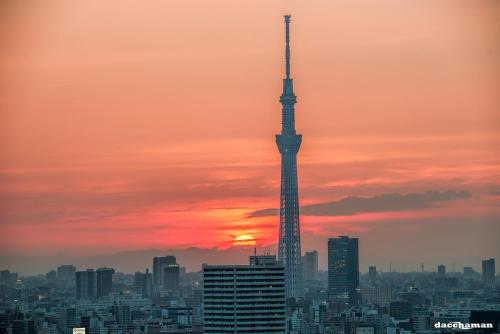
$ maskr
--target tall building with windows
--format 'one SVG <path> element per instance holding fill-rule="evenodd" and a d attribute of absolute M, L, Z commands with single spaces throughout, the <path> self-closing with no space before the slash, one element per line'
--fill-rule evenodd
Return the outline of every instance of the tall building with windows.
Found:
<path fill-rule="evenodd" d="M 64 308 L 60 310 L 60 314 L 58 326 L 61 332 L 65 334 L 69 334 L 72 333 L 72 329 L 77 326 L 76 323 L 77 311 L 75 307 L 70 307 L 68 308 Z"/>
<path fill-rule="evenodd" d="M 317 280 L 318 270 L 318 252 L 314 250 L 314 251 L 309 252 L 305 252 L 304 257 L 303 255 L 302 259 L 303 279 L 306 281 L 312 281 Z"/>
<path fill-rule="evenodd" d="M 491 258 L 492 259 L 484 260 L 482 262 L 482 273 L 484 285 L 493 286 L 495 282 L 495 259 Z"/>
<path fill-rule="evenodd" d="M 120 329 L 125 329 L 131 322 L 131 309 L 130 305 L 114 304 L 112 307 L 112 313 L 117 324 Z"/>
<path fill-rule="evenodd" d="M 359 304 L 359 265 L 358 242 L 358 238 L 350 238 L 347 236 L 339 236 L 341 237 L 328 239 L 328 279 L 329 293 L 332 299 L 338 302 L 354 305 Z"/>
<path fill-rule="evenodd" d="M 171 293 L 169 294 L 175 293 L 178 291 L 179 287 L 180 269 L 179 265 L 168 265 L 164 267 L 163 271 L 163 275 L 162 290 Z"/>
<path fill-rule="evenodd" d="M 171 265 L 176 265 L 176 257 L 174 256 L 168 255 L 170 256 L 158 257 L 154 257 L 153 260 L 153 287 L 155 291 L 159 290 L 159 287 L 163 284 L 164 278 L 163 280 L 164 267 Z"/>
<path fill-rule="evenodd" d="M 369 282 L 372 286 L 376 284 L 377 278 L 377 271 L 376 266 L 370 266 L 369 269 L 368 274 Z"/>
<path fill-rule="evenodd" d="M 100 268 L 96 270 L 97 285 L 96 283 L 96 292 L 97 298 L 100 298 L 108 295 L 112 292 L 113 284 L 113 274 L 115 273 L 114 269 L 110 268 Z"/>
<path fill-rule="evenodd" d="M 204 333 L 253 333 L 257 334 L 272 333 L 286 333 L 286 327 L 285 271 L 283 265 L 276 261 L 275 257 L 265 256 L 261 258 L 255 256 L 250 258 L 250 265 L 220 265 L 214 266 L 204 265 L 203 270 L 203 321 Z"/>
<path fill-rule="evenodd" d="M 281 157 L 281 182 L 280 205 L 280 221 L 279 238 L 278 259 L 284 263 L 286 278 L 286 291 L 288 297 L 299 297 L 302 293 L 301 245 L 300 238 L 299 205 L 297 170 L 297 156 L 302 140 L 302 135 L 297 133 L 295 127 L 295 109 L 296 97 L 293 90 L 293 80 L 290 75 L 290 40 L 289 35 L 290 15 L 285 15 L 285 35 L 286 39 L 285 54 L 285 72 L 286 76 L 283 80 L 283 90 L 280 100 L 282 107 L 282 126 L 281 133 L 276 136 L 276 141 Z"/>
<path fill-rule="evenodd" d="M 76 289 L 76 298 L 79 300 L 94 300 L 97 296 L 97 286 L 96 279 L 97 281 L 96 272 L 92 269 L 88 269 L 84 271 L 77 271 L 75 275 L 76 277 L 75 287 Z"/>
<path fill-rule="evenodd" d="M 136 292 L 140 294 L 143 298 L 150 298 L 152 295 L 152 274 L 148 271 L 150 270 L 146 269 L 145 273 L 140 272 L 136 272 L 134 275 L 134 287 Z"/>

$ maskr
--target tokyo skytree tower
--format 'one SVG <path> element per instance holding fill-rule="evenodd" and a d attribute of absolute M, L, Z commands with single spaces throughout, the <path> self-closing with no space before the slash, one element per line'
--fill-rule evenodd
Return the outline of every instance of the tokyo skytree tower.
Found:
<path fill-rule="evenodd" d="M 281 157 L 281 179 L 279 244 L 278 257 L 283 263 L 285 268 L 286 286 L 286 293 L 287 297 L 297 297 L 301 295 L 302 289 L 301 252 L 299 214 L 299 205 L 297 171 L 297 163 L 296 156 L 301 144 L 302 139 L 302 135 L 296 133 L 295 126 L 295 113 L 294 106 L 296 102 L 296 97 L 293 91 L 293 81 L 290 77 L 290 50 L 289 35 L 290 15 L 285 16 L 286 43 L 285 52 L 285 72 L 286 76 L 283 80 L 283 92 L 280 98 L 280 102 L 282 105 L 282 129 L 280 134 L 276 135 L 276 141 Z"/>

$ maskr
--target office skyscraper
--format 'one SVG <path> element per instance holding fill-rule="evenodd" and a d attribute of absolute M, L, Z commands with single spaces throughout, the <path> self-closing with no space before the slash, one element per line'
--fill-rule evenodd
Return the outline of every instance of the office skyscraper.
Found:
<path fill-rule="evenodd" d="M 145 273 L 140 272 L 136 272 L 134 275 L 134 287 L 136 292 L 140 294 L 144 298 L 148 298 L 152 296 L 152 275 L 147 268 Z"/>
<path fill-rule="evenodd" d="M 318 252 L 316 251 L 313 251 L 309 252 L 305 252 L 304 256 L 302 257 L 302 261 L 303 277 L 305 281 L 313 281 L 317 279 L 318 269 Z"/>
<path fill-rule="evenodd" d="M 328 279 L 330 296 L 336 301 L 346 303 L 353 305 L 357 304 L 359 300 L 359 267 L 358 244 L 358 239 L 345 236 L 339 236 L 341 237 L 328 239 Z"/>
<path fill-rule="evenodd" d="M 112 291 L 113 284 L 112 282 L 113 274 L 115 273 L 114 269 L 110 268 L 100 268 L 96 270 L 97 284 L 96 288 L 97 292 L 97 298 L 100 298 L 109 295 Z"/>
<path fill-rule="evenodd" d="M 164 267 L 163 268 L 163 278 L 162 287 L 164 291 L 168 291 L 169 293 L 173 293 L 178 291 L 179 285 L 180 269 L 179 265 L 168 265 Z"/>
<path fill-rule="evenodd" d="M 93 300 L 97 297 L 96 272 L 92 269 L 88 269 L 85 271 L 77 271 L 75 275 L 76 275 L 76 280 L 75 284 L 76 290 L 76 298 L 80 300 Z"/>
<path fill-rule="evenodd" d="M 482 270 L 483 280 L 484 284 L 490 286 L 494 286 L 495 280 L 495 259 L 491 258 L 492 259 L 484 260 L 482 262 Z"/>
<path fill-rule="evenodd" d="M 285 70 L 286 76 L 283 80 L 283 92 L 280 98 L 280 102 L 282 105 L 282 129 L 280 134 L 276 135 L 276 141 L 281 157 L 281 180 L 279 245 L 278 254 L 279 260 L 283 262 L 285 268 L 286 280 L 286 289 L 287 297 L 296 297 L 300 295 L 302 290 L 301 247 L 300 238 L 299 205 L 297 171 L 297 161 L 296 157 L 302 141 L 302 135 L 296 133 L 295 124 L 295 115 L 294 106 L 296 102 L 296 97 L 293 91 L 293 81 L 290 76 L 290 60 L 289 31 L 290 16 L 288 14 L 285 18 L 286 45 L 285 50 Z"/>
<path fill-rule="evenodd" d="M 163 284 L 163 279 L 164 267 L 170 265 L 176 265 L 176 260 L 175 256 L 165 256 L 163 257 L 154 257 L 153 260 L 153 285 L 156 291 L 157 289 L 158 291 L 159 286 Z"/>
<path fill-rule="evenodd" d="M 369 280 L 371 285 L 375 285 L 376 284 L 377 276 L 377 271 L 375 266 L 370 266 L 369 268 L 368 277 L 369 275 Z"/>
<path fill-rule="evenodd" d="M 261 258 L 257 257 L 250 258 L 250 265 L 231 265 L 203 266 L 203 321 L 204 333 L 253 333 L 257 334 L 272 333 L 286 333 L 286 325 L 285 273 L 282 264 L 276 261 L 275 257 L 265 256 Z"/>

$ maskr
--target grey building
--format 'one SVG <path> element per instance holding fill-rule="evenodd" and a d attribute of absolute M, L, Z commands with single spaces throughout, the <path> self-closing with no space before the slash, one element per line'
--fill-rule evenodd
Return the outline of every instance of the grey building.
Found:
<path fill-rule="evenodd" d="M 166 291 L 170 293 L 174 293 L 178 291 L 179 287 L 180 269 L 179 265 L 168 265 L 163 267 L 163 278 L 162 285 L 163 291 Z"/>
<path fill-rule="evenodd" d="M 375 285 L 377 280 L 377 271 L 376 266 L 370 266 L 369 268 L 368 275 L 369 281 L 371 285 Z"/>
<path fill-rule="evenodd" d="M 282 333 L 286 333 L 285 273 L 283 264 L 266 256 L 262 258 L 254 257 L 250 259 L 250 265 L 220 265 L 214 266 L 204 265 L 203 270 L 203 321 L 204 333 Z"/>
<path fill-rule="evenodd" d="M 112 281 L 114 272 L 115 273 L 114 269 L 110 268 L 100 268 L 96 270 L 97 285 L 96 283 L 96 292 L 97 298 L 100 298 L 109 295 L 112 291 L 113 287 L 113 283 Z"/>
<path fill-rule="evenodd" d="M 329 293 L 332 299 L 336 301 L 352 305 L 356 305 L 359 301 L 359 267 L 358 238 L 350 238 L 347 236 L 339 236 L 341 237 L 328 239 L 328 279 Z"/>
<path fill-rule="evenodd" d="M 492 259 L 484 260 L 482 262 L 482 273 L 484 285 L 493 286 L 495 282 L 495 259 L 491 258 Z"/>
<path fill-rule="evenodd" d="M 131 322 L 131 310 L 130 305 L 128 305 L 116 304 L 112 306 L 112 313 L 117 324 L 118 324 L 119 328 L 126 328 Z"/>
<path fill-rule="evenodd" d="M 75 286 L 76 290 L 76 298 L 79 300 L 94 300 L 97 296 L 96 272 L 92 269 L 88 269 L 85 271 L 77 271 L 75 275 L 76 275 L 76 282 Z"/>
<path fill-rule="evenodd" d="M 302 261 L 303 277 L 305 281 L 312 281 L 317 280 L 318 270 L 318 252 L 314 250 L 314 251 L 309 252 L 305 252 L 304 256 L 302 257 Z"/>
<path fill-rule="evenodd" d="M 153 260 L 153 285 L 156 290 L 159 286 L 163 284 L 163 277 L 164 267 L 170 265 L 176 265 L 176 257 L 174 256 L 168 255 L 170 256 L 158 257 L 154 257 Z"/>
<path fill-rule="evenodd" d="M 140 294 L 144 298 L 150 298 L 152 295 L 152 275 L 147 268 L 145 273 L 140 272 L 136 272 L 134 275 L 134 287 L 136 292 Z"/>

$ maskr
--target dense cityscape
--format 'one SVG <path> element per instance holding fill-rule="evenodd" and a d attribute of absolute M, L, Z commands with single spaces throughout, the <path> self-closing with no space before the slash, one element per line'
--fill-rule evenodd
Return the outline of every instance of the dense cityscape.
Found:
<path fill-rule="evenodd" d="M 442 265 L 431 271 L 401 273 L 397 272 L 381 272 L 371 265 L 368 272 L 360 274 L 358 264 L 358 239 L 344 236 L 330 239 L 328 246 L 328 271 L 318 270 L 318 251 L 306 252 L 302 258 L 304 289 L 302 297 L 286 299 L 285 294 L 284 266 L 272 255 L 251 256 L 248 264 L 222 265 L 205 265 L 196 272 L 187 272 L 174 256 L 155 257 L 152 261 L 152 271 L 137 272 L 133 274 L 116 272 L 111 268 L 78 270 L 71 264 L 62 265 L 43 275 L 23 277 L 7 270 L 1 271 L 0 286 L 0 334 L 39 334 L 72 333 L 73 328 L 85 328 L 86 333 L 233 333 L 238 324 L 251 324 L 256 332 L 276 333 L 337 334 L 383 334 L 438 333 L 444 331 L 434 326 L 440 323 L 493 323 L 494 329 L 477 331 L 487 333 L 498 332 L 498 321 L 500 317 L 500 283 L 495 274 L 495 259 L 482 260 L 482 272 L 478 273 L 471 266 L 456 272 Z"/>
<path fill-rule="evenodd" d="M 102 268 L 77 268 L 72 264 L 63 264 L 44 274 L 36 276 L 22 276 L 5 268 L 0 275 L 0 334 L 72 334 L 76 333 L 99 334 L 144 333 L 270 333 L 315 334 L 430 334 L 448 332 L 499 333 L 500 313 L 500 282 L 496 275 L 494 258 L 482 260 L 480 273 L 472 269 L 480 263 L 472 263 L 458 271 L 439 264 L 435 270 L 427 270 L 422 263 L 420 272 L 384 272 L 372 265 L 367 272 L 361 273 L 359 247 L 363 240 L 352 236 L 332 236 L 327 243 L 327 271 L 318 268 L 318 250 L 302 253 L 300 244 L 299 202 L 296 157 L 302 141 L 302 135 L 296 133 L 294 106 L 296 102 L 290 73 L 289 16 L 285 18 L 286 43 L 285 52 L 285 76 L 280 101 L 282 105 L 282 130 L 275 138 L 281 157 L 281 183 L 279 240 L 278 254 L 258 254 L 257 247 L 246 263 L 224 264 L 210 263 L 201 265 L 198 271 L 189 272 L 173 255 L 160 254 L 144 265 L 144 272 L 124 273 L 115 271 L 113 262 Z"/>

